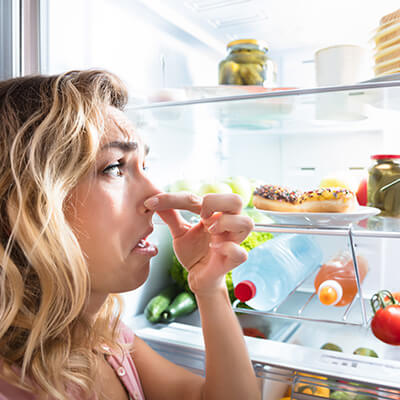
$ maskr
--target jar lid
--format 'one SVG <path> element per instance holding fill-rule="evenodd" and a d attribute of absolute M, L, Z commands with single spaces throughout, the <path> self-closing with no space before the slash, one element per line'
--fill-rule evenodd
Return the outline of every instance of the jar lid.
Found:
<path fill-rule="evenodd" d="M 377 160 L 386 159 L 399 159 L 400 157 L 400 155 L 396 155 L 390 154 L 392 155 L 383 154 L 379 154 L 377 155 L 373 155 L 372 154 L 371 159 Z"/>
<path fill-rule="evenodd" d="M 244 45 L 249 44 L 257 46 L 266 49 L 264 50 L 268 50 L 268 47 L 266 43 L 265 42 L 254 39 L 240 39 L 229 42 L 227 45 L 227 49 L 237 45 Z"/>

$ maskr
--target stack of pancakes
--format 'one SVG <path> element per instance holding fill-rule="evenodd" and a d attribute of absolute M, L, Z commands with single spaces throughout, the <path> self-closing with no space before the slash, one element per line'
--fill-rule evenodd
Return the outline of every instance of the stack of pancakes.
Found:
<path fill-rule="evenodd" d="M 400 9 L 381 18 L 377 31 L 373 38 L 375 45 L 375 53 L 374 57 L 375 61 L 375 75 L 378 76 L 386 75 L 400 72 Z"/>

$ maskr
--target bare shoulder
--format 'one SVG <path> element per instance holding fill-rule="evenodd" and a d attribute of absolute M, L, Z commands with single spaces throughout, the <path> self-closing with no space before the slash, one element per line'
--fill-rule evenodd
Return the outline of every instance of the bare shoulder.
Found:
<path fill-rule="evenodd" d="M 138 372 L 146 399 L 156 400 L 161 399 L 165 400 L 181 398 L 194 400 L 202 398 L 202 392 L 204 384 L 204 378 L 189 371 L 171 362 L 160 355 L 155 351 L 143 340 L 136 336 L 133 343 L 133 350 L 131 354 Z"/>

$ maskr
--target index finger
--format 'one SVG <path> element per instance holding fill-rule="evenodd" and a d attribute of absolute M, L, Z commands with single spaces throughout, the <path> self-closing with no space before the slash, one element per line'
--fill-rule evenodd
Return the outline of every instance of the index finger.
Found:
<path fill-rule="evenodd" d="M 148 209 L 153 210 L 158 212 L 172 209 L 187 210 L 199 214 L 201 210 L 202 204 L 202 198 L 193 193 L 185 192 L 179 192 L 175 193 L 159 193 L 151 197 L 144 202 L 144 204 Z"/>
<path fill-rule="evenodd" d="M 232 214 L 240 214 L 242 209 L 242 201 L 240 196 L 236 194 L 206 194 L 203 198 L 203 203 L 201 209 L 200 217 L 203 219 L 206 219 L 210 217 L 216 212 L 220 212 Z"/>

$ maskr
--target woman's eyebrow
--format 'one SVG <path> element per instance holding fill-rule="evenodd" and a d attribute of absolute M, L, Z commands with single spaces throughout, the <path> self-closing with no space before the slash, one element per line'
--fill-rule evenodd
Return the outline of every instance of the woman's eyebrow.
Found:
<path fill-rule="evenodd" d="M 124 141 L 113 141 L 108 143 L 101 147 L 101 151 L 106 150 L 104 149 L 116 148 L 121 150 L 124 152 L 129 152 L 134 151 L 138 149 L 138 143 L 135 141 L 126 142 Z"/>

